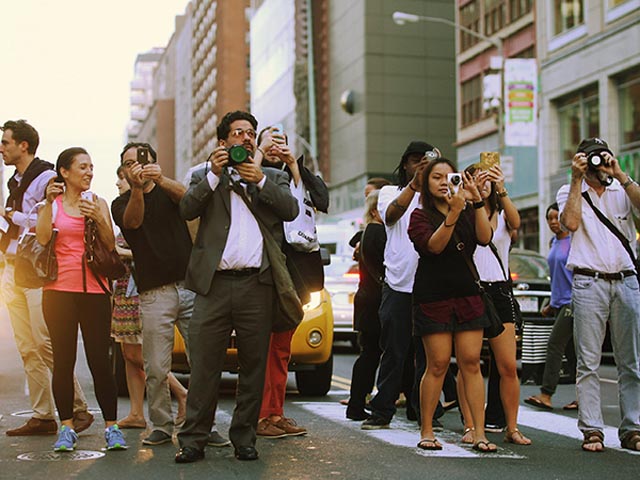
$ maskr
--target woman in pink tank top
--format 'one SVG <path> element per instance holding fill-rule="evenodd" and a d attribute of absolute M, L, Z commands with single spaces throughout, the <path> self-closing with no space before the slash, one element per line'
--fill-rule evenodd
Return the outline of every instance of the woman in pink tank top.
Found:
<path fill-rule="evenodd" d="M 117 407 L 117 390 L 109 359 L 111 308 L 110 293 L 104 291 L 100 284 L 108 285 L 107 278 L 98 279 L 88 267 L 84 258 L 84 231 L 86 218 L 93 220 L 97 226 L 97 240 L 110 250 L 115 249 L 115 240 L 108 207 L 105 201 L 89 192 L 93 175 L 93 164 L 85 148 L 75 147 L 64 150 L 59 156 L 56 165 L 58 178 L 46 187 L 46 204 L 39 212 L 36 230 L 37 239 L 43 245 L 49 242 L 54 228 L 59 229 L 55 244 L 58 266 L 58 278 L 44 288 L 42 304 L 45 321 L 50 332 L 54 361 L 52 385 L 53 392 L 61 423 L 58 439 L 54 446 L 55 451 L 74 451 L 78 437 L 73 428 L 73 376 L 76 358 L 78 325 L 82 333 L 85 352 L 93 379 L 95 394 L 105 420 L 105 437 L 107 450 L 126 448 L 126 442 L 116 423 Z"/>

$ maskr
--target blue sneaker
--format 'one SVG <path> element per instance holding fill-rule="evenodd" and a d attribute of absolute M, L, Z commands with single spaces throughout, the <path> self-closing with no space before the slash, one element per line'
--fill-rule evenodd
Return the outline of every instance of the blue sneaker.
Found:
<path fill-rule="evenodd" d="M 73 451 L 76 448 L 78 436 L 74 430 L 64 425 L 60 428 L 58 439 L 54 445 L 54 451 L 59 452 Z"/>
<path fill-rule="evenodd" d="M 119 450 L 128 448 L 122 432 L 117 425 L 113 425 L 105 430 L 106 450 Z"/>

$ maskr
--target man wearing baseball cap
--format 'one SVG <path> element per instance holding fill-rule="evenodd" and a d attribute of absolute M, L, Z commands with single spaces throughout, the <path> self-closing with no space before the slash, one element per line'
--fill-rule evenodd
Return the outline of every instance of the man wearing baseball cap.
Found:
<path fill-rule="evenodd" d="M 578 426 L 584 436 L 582 450 L 595 452 L 604 450 L 604 423 L 602 415 L 598 370 L 607 323 L 610 329 L 613 350 L 618 372 L 619 400 L 622 419 L 618 432 L 622 448 L 640 451 L 640 369 L 639 365 L 640 321 L 640 295 L 635 258 L 636 234 L 633 218 L 640 208 L 640 186 L 623 171 L 606 142 L 599 138 L 588 138 L 581 142 L 572 162 L 571 183 L 560 188 L 557 198 L 562 226 L 572 232 L 571 248 L 566 267 L 573 270 L 572 297 L 577 365 L 576 388 L 579 407 Z"/>
<path fill-rule="evenodd" d="M 379 313 L 381 328 L 380 342 L 382 351 L 377 382 L 378 394 L 371 400 L 372 414 L 362 425 L 362 429 L 369 430 L 388 428 L 391 420 L 396 411 L 395 403 L 402 388 L 404 366 L 407 361 L 414 362 L 413 355 L 407 358 L 407 354 L 412 344 L 412 309 L 411 296 L 415 274 L 418 263 L 418 256 L 408 236 L 408 225 L 412 211 L 419 206 L 420 191 L 422 184 L 422 172 L 430 159 L 440 157 L 440 152 L 430 144 L 422 141 L 411 141 L 406 148 L 397 167 L 398 186 L 385 186 L 379 191 L 378 210 L 384 222 L 387 238 L 384 254 L 385 276 Z M 407 409 L 411 408 L 411 394 L 407 395 Z"/>

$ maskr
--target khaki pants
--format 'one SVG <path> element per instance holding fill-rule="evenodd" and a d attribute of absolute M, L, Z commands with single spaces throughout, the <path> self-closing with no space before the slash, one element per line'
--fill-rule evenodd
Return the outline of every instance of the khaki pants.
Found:
<path fill-rule="evenodd" d="M 23 362 L 29 393 L 31 405 L 35 418 L 50 420 L 55 419 L 55 410 L 51 388 L 50 374 L 53 369 L 53 358 L 50 337 L 44 319 L 42 309 L 42 289 L 28 289 L 17 286 L 14 281 L 14 268 L 12 260 L 7 260 L 2 276 L 0 290 L 9 313 L 17 348 Z M 74 374 L 74 412 L 87 410 L 86 400 L 77 379 Z"/>

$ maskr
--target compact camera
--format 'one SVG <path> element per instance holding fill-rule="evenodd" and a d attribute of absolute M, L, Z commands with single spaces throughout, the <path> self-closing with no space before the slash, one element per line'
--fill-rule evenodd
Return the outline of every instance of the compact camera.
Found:
<path fill-rule="evenodd" d="M 430 150 L 432 151 L 426 151 L 423 157 L 430 161 L 433 160 L 437 159 L 439 157 L 436 151 Z"/>
<path fill-rule="evenodd" d="M 592 170 L 596 170 L 602 166 L 608 166 L 608 163 L 602 154 L 603 154 L 604 150 L 599 151 L 594 151 L 587 155 L 588 167 Z"/>
<path fill-rule="evenodd" d="M 229 162 L 232 164 L 240 164 L 248 161 L 249 156 L 249 152 L 241 145 L 233 145 L 226 149 L 228 153 L 229 157 Z"/>
<path fill-rule="evenodd" d="M 451 193 L 452 194 L 456 194 L 459 190 L 463 183 L 462 180 L 462 175 L 459 173 L 451 173 L 447 174 L 447 182 L 448 182 Z"/>

